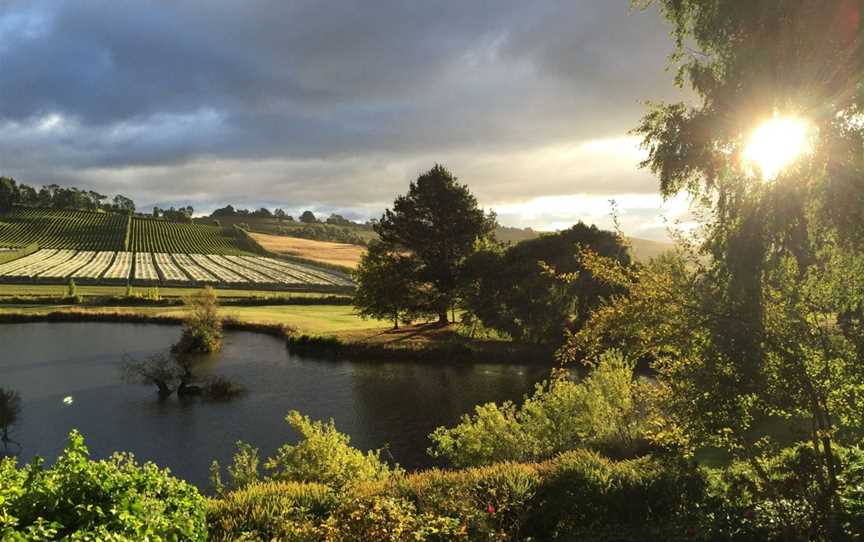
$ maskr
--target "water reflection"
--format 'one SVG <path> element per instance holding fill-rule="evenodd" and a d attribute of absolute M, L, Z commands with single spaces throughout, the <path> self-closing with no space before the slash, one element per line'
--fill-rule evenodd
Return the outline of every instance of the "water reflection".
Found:
<path fill-rule="evenodd" d="M 224 351 L 203 361 L 198 373 L 225 375 L 245 387 L 249 393 L 231 402 L 207 402 L 197 398 L 158 401 L 154 389 L 121 382 L 120 363 L 124 353 L 140 359 L 164 350 L 180 336 L 177 327 L 135 324 L 67 323 L 0 324 L 0 385 L 22 393 L 22 422 L 13 435 L 23 446 L 23 461 L 37 454 L 53 459 L 62 449 L 66 434 L 73 428 L 82 430 L 95 457 L 104 457 L 116 450 L 131 450 L 140 460 L 151 460 L 200 485 L 205 486 L 209 461 L 229 462 L 236 440 L 244 440 L 261 448 L 262 455 L 272 454 L 280 444 L 294 439 L 283 419 L 288 410 L 296 409 L 314 418 L 334 418 L 339 429 L 351 435 L 354 444 L 364 449 L 387 446 L 394 459 L 409 469 L 432 464 L 425 452 L 428 434 L 437 426 L 456 422 L 460 416 L 482 402 L 519 398 L 548 373 L 544 369 L 510 365 L 438 366 L 433 364 L 325 362 L 289 355 L 282 341 L 266 336 L 241 332 L 227 333 Z"/>

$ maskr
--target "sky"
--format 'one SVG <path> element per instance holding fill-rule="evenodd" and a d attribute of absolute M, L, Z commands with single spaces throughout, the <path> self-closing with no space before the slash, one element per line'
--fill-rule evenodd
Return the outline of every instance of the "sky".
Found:
<path fill-rule="evenodd" d="M 644 154 L 629 133 L 645 111 L 644 100 L 680 100 L 666 67 L 671 45 L 668 27 L 656 12 L 632 10 L 628 0 L 420 0 L 219 0 L 89 1 L 0 0 L 0 174 L 31 185 L 57 184 L 131 196 L 141 209 L 192 204 L 198 215 L 229 203 L 242 207 L 281 207 L 294 214 L 306 209 L 362 220 L 378 216 L 420 174 L 439 162 L 452 171 L 504 225 L 550 230 L 565 228 L 580 220 L 610 227 L 610 200 L 615 199 L 623 230 L 633 236 L 662 240 L 670 223 L 686 219 L 686 201 L 662 202 L 655 177 L 637 167 Z"/>

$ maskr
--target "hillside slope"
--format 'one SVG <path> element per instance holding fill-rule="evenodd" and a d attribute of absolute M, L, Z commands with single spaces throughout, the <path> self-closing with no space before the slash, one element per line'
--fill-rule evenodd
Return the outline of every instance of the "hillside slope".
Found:
<path fill-rule="evenodd" d="M 187 253 L 234 255 L 247 254 L 241 239 L 234 234 L 233 229 L 207 225 L 185 224 L 159 219 L 137 216 L 130 219 L 128 215 L 104 212 L 17 207 L 0 216 L 0 247 L 20 247 L 35 243 L 46 249 Z"/>
<path fill-rule="evenodd" d="M 313 261 L 355 269 L 366 249 L 358 245 L 312 240 L 282 235 L 274 235 L 259 233 L 250 233 L 251 237 L 269 251 L 281 255 L 295 256 Z"/>

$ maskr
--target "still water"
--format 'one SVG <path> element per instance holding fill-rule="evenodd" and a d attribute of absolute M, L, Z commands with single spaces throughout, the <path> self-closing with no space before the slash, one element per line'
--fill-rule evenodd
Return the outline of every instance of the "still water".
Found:
<path fill-rule="evenodd" d="M 22 417 L 11 436 L 23 445 L 21 459 L 26 461 L 39 454 L 52 462 L 63 448 L 66 435 L 74 427 L 82 432 L 94 458 L 103 458 L 118 450 L 132 451 L 139 461 L 150 460 L 205 489 L 209 464 L 214 458 L 227 465 L 239 439 L 260 447 L 262 458 L 270 455 L 283 443 L 297 441 L 283 418 L 293 408 L 315 419 L 334 419 L 339 430 L 352 436 L 352 444 L 362 449 L 386 447 L 391 458 L 409 470 L 434 464 L 424 453 L 429 444 L 427 435 L 440 425 L 452 425 L 479 403 L 519 398 L 549 374 L 547 369 L 531 366 L 483 364 L 466 366 L 402 363 L 358 363 L 325 361 L 289 355 L 282 340 L 248 332 L 226 332 L 224 351 L 205 360 L 197 373 L 223 375 L 247 388 L 247 394 L 228 402 L 210 402 L 199 398 L 158 400 L 155 388 L 122 382 L 120 366 L 125 355 L 138 359 L 167 350 L 179 337 L 179 327 L 147 324 L 85 323 L 0 324 L 0 387 L 18 391 L 22 398 Z"/>

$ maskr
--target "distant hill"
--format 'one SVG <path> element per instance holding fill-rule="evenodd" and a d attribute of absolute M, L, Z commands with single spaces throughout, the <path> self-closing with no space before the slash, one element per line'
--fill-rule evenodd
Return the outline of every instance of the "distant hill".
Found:
<path fill-rule="evenodd" d="M 538 237 L 541 234 L 531 228 L 521 228 L 502 226 L 499 225 L 495 231 L 495 236 L 498 241 L 508 244 L 513 244 Z"/>
<path fill-rule="evenodd" d="M 674 249 L 674 244 L 666 242 L 661 242 L 630 237 L 629 240 L 631 244 L 631 252 L 636 261 L 646 262 Z"/>
<path fill-rule="evenodd" d="M 630 237 L 631 251 L 633 258 L 638 261 L 645 262 L 666 252 L 670 251 L 675 247 L 672 243 L 656 241 Z M 498 240 L 507 243 L 517 243 L 525 240 L 534 239 L 547 232 L 539 232 L 530 228 L 517 228 L 513 227 L 499 226 L 496 230 L 495 235 Z"/>

